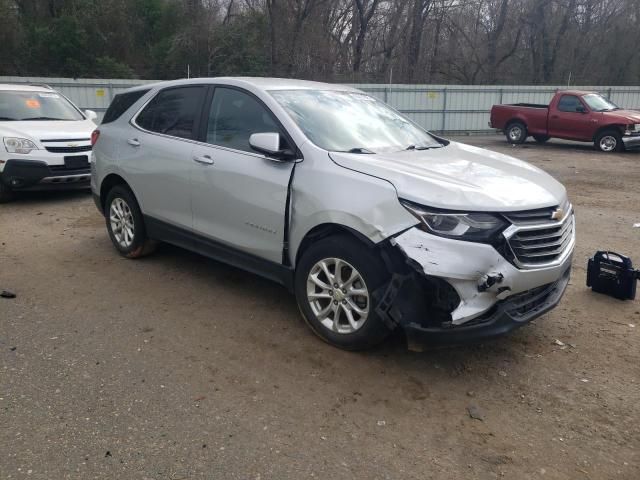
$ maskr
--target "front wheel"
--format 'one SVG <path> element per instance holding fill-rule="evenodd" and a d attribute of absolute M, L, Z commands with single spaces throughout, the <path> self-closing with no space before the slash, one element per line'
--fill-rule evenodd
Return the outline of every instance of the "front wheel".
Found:
<path fill-rule="evenodd" d="M 513 122 L 508 125 L 507 129 L 505 130 L 505 134 L 508 142 L 512 144 L 520 144 L 524 143 L 527 137 L 527 133 L 526 126 L 521 122 Z"/>
<path fill-rule="evenodd" d="M 130 189 L 123 185 L 116 185 L 107 195 L 105 206 L 105 213 L 107 229 L 112 242 L 120 254 L 128 258 L 138 258 L 146 255 L 155 250 L 156 242 L 147 237 L 143 217 L 136 199 Z"/>
<path fill-rule="evenodd" d="M 388 281 L 389 275 L 380 258 L 357 241 L 348 236 L 340 235 L 319 240 L 306 250 L 298 263 L 295 276 L 295 290 L 297 302 L 305 321 L 318 336 L 328 343 L 346 350 L 360 350 L 372 347 L 380 343 L 390 334 L 390 330 L 376 312 L 373 292 Z"/>
<path fill-rule="evenodd" d="M 619 132 L 615 130 L 608 130 L 598 134 L 595 140 L 595 147 L 599 150 L 606 153 L 618 152 L 622 151 L 624 147 L 621 136 Z"/>

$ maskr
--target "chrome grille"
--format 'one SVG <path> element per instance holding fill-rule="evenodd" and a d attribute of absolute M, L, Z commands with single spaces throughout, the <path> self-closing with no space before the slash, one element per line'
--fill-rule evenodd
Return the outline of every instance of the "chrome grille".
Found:
<path fill-rule="evenodd" d="M 552 220 L 552 215 L 556 208 L 542 209 L 526 212 L 520 212 L 504 215 L 514 224 L 505 231 L 505 235 L 514 258 L 514 262 L 517 266 L 525 268 L 533 268 L 553 263 L 564 257 L 565 253 L 573 246 L 575 236 L 574 217 L 571 205 L 567 203 L 562 209 L 564 213 L 563 218 L 556 220 Z"/>

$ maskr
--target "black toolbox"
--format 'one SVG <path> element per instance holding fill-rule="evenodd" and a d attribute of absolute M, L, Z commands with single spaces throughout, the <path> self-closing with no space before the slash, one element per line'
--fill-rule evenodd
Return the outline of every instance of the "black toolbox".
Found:
<path fill-rule="evenodd" d="M 631 259 L 627 257 L 613 252 L 603 251 L 599 251 L 588 261 L 587 276 L 587 286 L 592 288 L 594 292 L 606 294 L 622 300 L 628 299 L 633 300 L 636 294 L 636 283 L 640 276 L 640 271 L 634 270 Z"/>

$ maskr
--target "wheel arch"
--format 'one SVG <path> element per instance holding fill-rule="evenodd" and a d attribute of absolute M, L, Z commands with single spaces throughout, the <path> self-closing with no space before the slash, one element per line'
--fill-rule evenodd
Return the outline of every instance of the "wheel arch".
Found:
<path fill-rule="evenodd" d="M 599 135 L 605 132 L 610 130 L 614 130 L 618 132 L 621 136 L 624 134 L 624 126 L 620 124 L 610 124 L 602 126 L 601 127 L 597 129 L 592 138 L 592 142 L 596 142 Z"/>
<path fill-rule="evenodd" d="M 331 236 L 338 235 L 347 235 L 358 241 L 364 246 L 370 249 L 374 249 L 377 245 L 363 234 L 348 226 L 342 224 L 326 222 L 315 226 L 308 231 L 303 237 L 295 253 L 295 261 L 294 265 L 297 266 L 301 256 L 304 252 L 314 241 Z"/>
<path fill-rule="evenodd" d="M 517 117 L 511 117 L 505 124 L 504 130 L 506 131 L 513 123 L 520 123 L 525 126 L 528 130 L 528 126 L 526 121 L 522 118 L 515 116 Z"/>
<path fill-rule="evenodd" d="M 104 214 L 106 197 L 111 189 L 117 185 L 124 185 L 131 190 L 131 188 L 124 178 L 119 175 L 114 173 L 109 173 L 103 180 L 100 186 L 100 204 L 101 210 Z"/>

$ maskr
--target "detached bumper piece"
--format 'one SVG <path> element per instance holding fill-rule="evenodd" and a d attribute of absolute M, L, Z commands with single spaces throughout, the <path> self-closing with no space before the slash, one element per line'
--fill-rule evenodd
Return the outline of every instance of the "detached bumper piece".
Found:
<path fill-rule="evenodd" d="M 65 165 L 49 165 L 45 162 L 39 161 L 10 159 L 6 163 L 3 171 L 0 175 L 0 181 L 13 190 L 30 190 L 60 188 L 86 188 L 90 181 L 91 175 L 89 165 L 87 159 L 86 166 L 81 165 L 84 162 L 69 162 Z"/>

